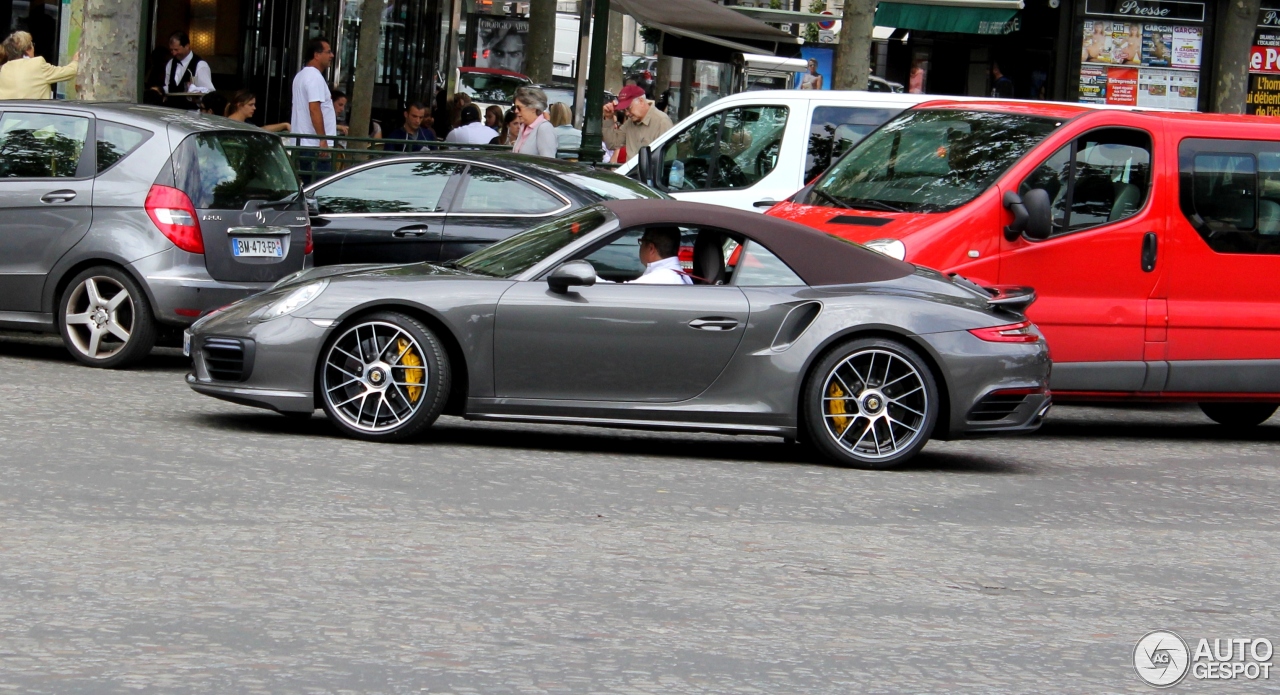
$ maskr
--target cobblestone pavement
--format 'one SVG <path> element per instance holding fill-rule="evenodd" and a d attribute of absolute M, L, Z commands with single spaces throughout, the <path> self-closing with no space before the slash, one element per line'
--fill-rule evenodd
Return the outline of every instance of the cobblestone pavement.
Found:
<path fill-rule="evenodd" d="M 443 418 L 428 440 L 410 445 L 375 445 L 338 438 L 322 416 L 301 422 L 195 395 L 181 381 L 186 365 L 172 350 L 127 373 L 81 369 L 48 340 L 8 339 L 0 346 L 0 688 L 25 693 L 133 692 L 304 693 L 698 693 L 1147 692 L 1130 665 L 1134 643 L 1145 631 L 1167 627 L 1187 637 L 1269 637 L 1279 645 L 1280 417 L 1241 440 L 1230 439 L 1193 408 L 1057 408 L 1036 437 L 931 444 L 913 466 L 885 473 L 817 465 L 780 440 L 486 424 Z M 1183 682 L 1177 692 L 1251 692 L 1280 688 L 1279 672 L 1265 683 Z"/>

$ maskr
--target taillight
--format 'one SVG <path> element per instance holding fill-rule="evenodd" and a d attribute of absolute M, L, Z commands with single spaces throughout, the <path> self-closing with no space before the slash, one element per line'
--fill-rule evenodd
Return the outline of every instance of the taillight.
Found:
<path fill-rule="evenodd" d="M 153 185 L 150 190 L 146 199 L 145 208 L 148 215 L 160 231 L 181 250 L 191 253 L 204 254 L 204 244 L 195 209 L 189 197 L 183 191 L 167 186 Z"/>
<path fill-rule="evenodd" d="M 314 249 L 312 228 L 310 224 L 308 224 L 305 229 L 305 240 L 304 255 L 308 255 L 312 254 Z"/>
<path fill-rule="evenodd" d="M 1033 330 L 1030 321 L 1024 321 L 1018 323 L 992 327 L 975 329 L 970 329 L 970 333 L 982 340 L 989 342 L 1020 343 L 1028 343 L 1037 342 L 1040 338 Z"/>

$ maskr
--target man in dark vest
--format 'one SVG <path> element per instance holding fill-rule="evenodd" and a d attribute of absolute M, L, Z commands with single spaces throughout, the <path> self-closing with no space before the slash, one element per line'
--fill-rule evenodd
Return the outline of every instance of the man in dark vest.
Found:
<path fill-rule="evenodd" d="M 179 31 L 169 37 L 169 51 L 171 58 L 165 65 L 163 76 L 164 82 L 162 89 L 164 96 L 163 105 L 185 110 L 195 110 L 199 108 L 201 95 L 214 91 L 209 64 L 191 51 L 188 33 Z M 193 94 L 197 96 L 176 96 L 179 94 Z"/>

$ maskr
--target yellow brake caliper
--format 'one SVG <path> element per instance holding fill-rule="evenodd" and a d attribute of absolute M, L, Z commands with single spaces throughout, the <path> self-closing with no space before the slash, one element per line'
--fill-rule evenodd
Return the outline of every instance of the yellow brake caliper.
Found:
<path fill-rule="evenodd" d="M 399 366 L 404 368 L 404 381 L 412 384 L 422 384 L 425 380 L 425 371 L 422 360 L 411 347 L 407 339 L 401 337 L 397 344 L 397 350 L 403 354 Z M 416 403 L 422 394 L 423 386 L 411 386 L 407 388 L 410 403 Z"/>
<path fill-rule="evenodd" d="M 842 400 L 846 395 L 834 380 L 829 384 L 828 395 L 832 400 L 827 400 L 827 414 L 841 416 L 847 414 L 846 405 L 846 401 Z M 850 423 L 850 418 L 846 417 L 834 417 L 832 419 L 838 431 L 837 436 L 842 435 Z"/>

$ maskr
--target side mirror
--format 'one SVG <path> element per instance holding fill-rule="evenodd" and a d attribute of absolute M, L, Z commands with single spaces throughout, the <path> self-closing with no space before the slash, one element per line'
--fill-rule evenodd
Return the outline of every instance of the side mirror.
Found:
<path fill-rule="evenodd" d="M 1003 198 L 1003 204 L 1014 216 L 1013 222 L 1004 228 L 1005 238 L 1011 242 L 1019 238 L 1027 227 L 1029 214 L 1022 198 L 1017 192 L 1011 190 L 1005 192 Z"/>
<path fill-rule="evenodd" d="M 596 271 L 590 262 L 583 260 L 566 261 L 554 269 L 547 277 L 547 282 L 551 291 L 559 293 L 566 293 L 569 287 L 576 286 L 593 286 L 596 281 Z"/>
<path fill-rule="evenodd" d="M 647 186 L 653 186 L 653 171 L 652 152 L 650 146 L 643 146 L 638 154 L 637 166 L 636 168 L 640 182 Z"/>
<path fill-rule="evenodd" d="M 1043 240 L 1049 238 L 1052 232 L 1052 203 L 1047 190 L 1037 188 L 1028 191 L 1022 198 L 1027 214 L 1026 228 L 1023 232 L 1028 239 L 1037 240 Z"/>

